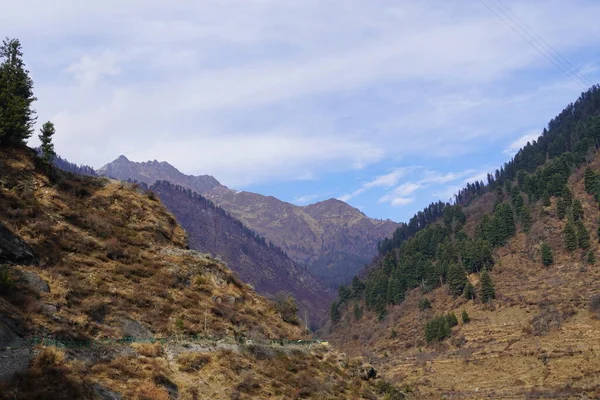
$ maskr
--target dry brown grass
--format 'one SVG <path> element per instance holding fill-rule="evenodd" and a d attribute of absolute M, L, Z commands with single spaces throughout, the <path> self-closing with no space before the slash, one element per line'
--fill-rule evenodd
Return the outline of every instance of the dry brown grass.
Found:
<path fill-rule="evenodd" d="M 198 334 L 232 338 L 235 332 L 258 340 L 265 338 L 303 338 L 301 328 L 285 323 L 270 303 L 238 280 L 222 263 L 196 252 L 185 251 L 186 235 L 160 202 L 151 195 L 144 195 L 134 186 L 101 179 L 80 177 L 59 173 L 53 181 L 36 169 L 32 153 L 22 149 L 4 151 L 0 160 L 0 219 L 12 230 L 32 245 L 42 266 L 22 267 L 37 274 L 48 283 L 51 292 L 33 295 L 22 284 L 8 297 L 0 297 L 0 311 L 8 313 L 22 322 L 24 332 L 45 332 L 51 336 L 72 339 L 92 339 L 124 336 L 124 319 L 136 321 L 155 336 L 182 334 Z M 99 384 L 129 399 L 168 399 L 169 391 L 178 393 L 180 399 L 229 399 L 233 397 L 281 399 L 308 397 L 353 399 L 363 392 L 369 392 L 369 386 L 335 364 L 304 353 L 287 355 L 255 349 L 241 354 L 223 351 L 208 354 L 192 353 L 179 355 L 174 364 L 160 344 L 134 344 L 131 348 L 108 348 L 96 351 L 44 349 L 35 359 L 29 372 L 4 385 L 0 391 L 0 398 L 21 399 L 92 399 L 92 384 Z M 57 311 L 41 312 L 43 304 L 55 306 Z"/>

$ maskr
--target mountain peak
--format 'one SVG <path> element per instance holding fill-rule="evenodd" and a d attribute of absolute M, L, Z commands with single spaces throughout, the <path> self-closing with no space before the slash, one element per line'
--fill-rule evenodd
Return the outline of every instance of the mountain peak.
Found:
<path fill-rule="evenodd" d="M 123 154 L 114 161 L 104 166 L 98 170 L 99 174 L 122 180 L 132 180 L 145 183 L 151 185 L 160 180 L 164 180 L 190 189 L 199 193 L 204 193 L 216 187 L 222 186 L 215 178 L 209 175 L 205 175 L 193 176 L 184 174 L 166 161 L 159 161 L 155 159 L 151 161 L 143 162 L 133 162 L 129 160 Z"/>

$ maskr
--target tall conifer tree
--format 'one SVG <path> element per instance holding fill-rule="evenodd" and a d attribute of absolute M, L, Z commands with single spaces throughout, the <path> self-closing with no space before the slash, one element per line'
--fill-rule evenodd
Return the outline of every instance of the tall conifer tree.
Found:
<path fill-rule="evenodd" d="M 32 104 L 36 99 L 33 94 L 33 82 L 29 75 L 22 58 L 23 54 L 19 40 L 6 38 L 0 48 L 0 57 L 2 61 L 0 65 L 0 146 L 21 144 L 32 135 L 35 122 L 35 112 L 32 108 Z"/>

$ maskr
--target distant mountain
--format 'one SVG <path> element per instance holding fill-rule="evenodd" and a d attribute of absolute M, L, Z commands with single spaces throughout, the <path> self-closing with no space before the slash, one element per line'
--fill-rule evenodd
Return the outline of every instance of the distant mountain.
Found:
<path fill-rule="evenodd" d="M 80 175 L 93 176 L 98 176 L 95 170 L 91 167 L 87 165 L 78 165 L 60 157 L 61 156 L 55 156 L 53 160 L 54 166 L 64 171 Z M 40 148 L 34 148 L 34 149 L 38 155 L 42 153 Z"/>
<path fill-rule="evenodd" d="M 281 250 L 246 227 L 239 221 L 208 199 L 190 189 L 164 181 L 157 181 L 151 187 L 189 235 L 190 248 L 220 256 L 232 270 L 236 272 L 243 281 L 251 283 L 259 293 L 275 295 L 279 290 L 291 293 L 299 303 L 301 318 L 307 310 L 307 313 L 314 327 L 326 316 L 330 304 L 334 297 L 333 291 L 329 290 L 305 269 L 294 262 Z"/>
<path fill-rule="evenodd" d="M 100 168 L 97 172 L 97 174 L 121 180 L 128 180 L 146 183 L 150 185 L 159 180 L 164 180 L 193 190 L 200 193 L 204 193 L 216 187 L 221 187 L 220 183 L 213 177 L 209 175 L 195 176 L 190 176 L 183 174 L 167 162 L 158 162 L 157 160 L 139 163 L 128 160 L 125 156 L 121 155 L 114 161 Z"/>
<path fill-rule="evenodd" d="M 346 283 L 377 255 L 377 244 L 387 236 L 391 235 L 399 225 L 391 220 L 376 220 L 369 218 L 358 210 L 339 200 L 331 199 L 304 207 L 296 206 L 273 197 L 245 191 L 237 192 L 222 185 L 213 177 L 208 175 L 196 176 L 185 175 L 166 162 L 133 162 L 121 156 L 97 171 L 101 174 L 122 180 L 134 180 L 151 185 L 158 180 L 166 180 L 197 192 L 210 199 L 241 221 L 250 229 L 265 237 L 288 254 L 291 259 L 306 266 L 311 273 L 329 286 L 334 287 L 342 283 Z"/>

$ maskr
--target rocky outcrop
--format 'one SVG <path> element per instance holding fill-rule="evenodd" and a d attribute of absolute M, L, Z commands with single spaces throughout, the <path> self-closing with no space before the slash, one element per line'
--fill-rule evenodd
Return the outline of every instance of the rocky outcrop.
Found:
<path fill-rule="evenodd" d="M 0 223 L 0 264 L 7 263 L 27 265 L 36 264 L 36 258 L 30 246 L 25 242 Z"/>
<path fill-rule="evenodd" d="M 50 289 L 48 285 L 44 280 L 40 278 L 40 276 L 33 272 L 27 271 L 20 271 L 20 281 L 24 283 L 35 291 L 39 293 L 49 293 Z"/>

